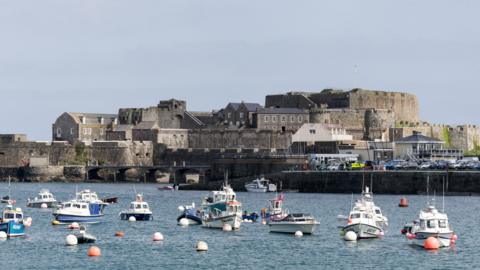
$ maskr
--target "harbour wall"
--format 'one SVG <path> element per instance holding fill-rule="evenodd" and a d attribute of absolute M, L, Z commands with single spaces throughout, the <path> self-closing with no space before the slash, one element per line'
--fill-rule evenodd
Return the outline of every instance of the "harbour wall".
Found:
<path fill-rule="evenodd" d="M 449 172 L 431 171 L 378 171 L 372 172 L 352 171 L 330 172 L 304 171 L 286 171 L 284 172 L 271 174 L 265 176 L 284 190 L 291 190 L 306 193 L 357 193 L 361 192 L 363 184 L 370 186 L 372 184 L 374 194 L 425 194 L 427 190 L 427 179 L 429 179 L 429 188 L 431 195 L 435 189 L 437 194 L 441 194 L 444 186 L 447 195 L 463 195 L 467 196 L 480 195 L 480 172 L 474 171 L 453 171 Z M 223 182 L 220 181 L 202 184 L 182 186 L 183 189 L 196 190 L 211 190 L 218 189 Z M 252 178 L 242 178 L 240 179 L 234 179 L 229 181 L 233 188 L 238 191 L 245 191 L 244 184 L 252 180 Z"/>

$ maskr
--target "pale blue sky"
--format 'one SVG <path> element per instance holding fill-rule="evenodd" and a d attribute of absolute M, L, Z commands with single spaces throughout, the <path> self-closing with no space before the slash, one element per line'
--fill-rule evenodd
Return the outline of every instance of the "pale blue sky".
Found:
<path fill-rule="evenodd" d="M 189 110 L 209 110 L 221 108 L 229 101 L 247 101 L 263 103 L 266 94 L 297 90 L 314 91 L 329 87 L 342 88 L 356 87 L 404 91 L 416 94 L 420 98 L 422 120 L 439 123 L 478 123 L 480 72 L 480 16 L 480 1 L 410 0 L 395 1 L 383 0 L 282 1 L 176 0 L 169 1 L 157 0 L 41 0 L 0 0 L 0 133 L 26 132 L 32 140 L 51 140 L 51 123 L 64 111 L 78 111 L 116 113 L 119 107 L 144 107 L 156 105 L 160 99 L 177 98 L 187 100 Z M 358 73 L 354 73 L 354 65 L 358 65 Z"/>

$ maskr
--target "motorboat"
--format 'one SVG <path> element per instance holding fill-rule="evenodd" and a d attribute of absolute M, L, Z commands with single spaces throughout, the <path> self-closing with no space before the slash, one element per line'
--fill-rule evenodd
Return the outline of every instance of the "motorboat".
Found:
<path fill-rule="evenodd" d="M 96 238 L 96 237 L 86 232 L 86 227 L 85 225 L 81 225 L 78 232 L 74 234 L 76 237 L 78 241 L 78 244 L 82 244 L 95 243 L 97 239 Z"/>
<path fill-rule="evenodd" d="M 134 217 L 136 221 L 149 221 L 153 219 L 152 211 L 151 211 L 148 203 L 143 200 L 143 196 L 141 194 L 137 194 L 135 201 L 131 202 L 130 205 L 129 209 L 124 210 L 120 212 L 120 216 L 122 220 L 128 220 L 132 217 Z"/>
<path fill-rule="evenodd" d="M 8 237 L 19 237 L 25 235 L 25 231 L 24 216 L 21 208 L 14 207 L 13 204 L 8 204 L 4 209 L 1 216 L 0 221 L 0 230 L 6 233 Z"/>
<path fill-rule="evenodd" d="M 52 193 L 51 193 L 46 189 L 42 189 L 38 194 L 38 196 L 33 198 L 28 198 L 27 203 L 27 207 L 38 208 L 52 208 L 56 206 L 57 202 Z"/>
<path fill-rule="evenodd" d="M 267 223 L 271 232 L 280 233 L 289 233 L 293 234 L 299 231 L 305 234 L 312 234 L 319 223 L 315 219 L 312 215 L 308 214 L 300 213 L 295 213 L 291 214 L 288 214 L 284 217 L 280 218 L 271 217 Z"/>
<path fill-rule="evenodd" d="M 385 234 L 385 230 L 388 226 L 388 219 L 382 213 L 380 207 L 374 205 L 373 196 L 369 189 L 368 185 L 363 192 L 361 198 L 355 202 L 354 206 L 352 210 L 349 215 L 348 220 L 347 226 L 343 227 L 342 231 L 345 233 L 351 231 L 355 232 L 358 238 L 361 239 L 376 238 L 381 237 Z"/>
<path fill-rule="evenodd" d="M 188 220 L 188 224 L 191 225 L 200 225 L 202 224 L 202 220 L 196 208 L 195 210 L 195 205 L 193 202 L 191 205 L 179 206 L 178 210 L 182 212 L 182 214 L 177 217 L 177 221 L 180 225 L 180 220 L 184 218 Z"/>
<path fill-rule="evenodd" d="M 245 210 L 242 216 L 243 223 L 244 222 L 256 222 L 258 220 L 259 216 L 256 212 L 250 213 L 249 213 L 246 211 Z"/>
<path fill-rule="evenodd" d="M 262 177 L 261 179 L 256 179 L 249 183 L 245 184 L 245 189 L 249 192 L 265 193 L 268 192 L 276 192 L 277 188 L 275 184 L 270 184 L 270 181 Z"/>
<path fill-rule="evenodd" d="M 275 195 L 275 199 L 269 200 L 269 204 L 268 208 L 264 208 L 261 210 L 261 214 L 262 218 L 267 220 L 271 217 L 279 219 L 282 218 L 286 217 L 286 213 L 283 210 L 283 205 L 284 197 L 283 193 L 276 196 Z"/>
<path fill-rule="evenodd" d="M 9 195 L 5 196 L 0 199 L 0 203 L 7 204 L 11 201 L 11 199 Z"/>
<path fill-rule="evenodd" d="M 410 233 L 406 234 L 408 239 L 412 240 L 413 244 L 423 247 L 425 242 L 428 238 L 432 237 L 437 239 L 440 247 L 449 247 L 451 243 L 455 236 L 454 232 L 450 226 L 447 214 L 441 212 L 436 209 L 434 205 L 430 205 L 424 209 L 420 211 L 419 218 L 419 222 L 414 223 L 411 229 Z"/>
<path fill-rule="evenodd" d="M 229 224 L 233 230 L 239 230 L 242 222 L 242 205 L 236 198 L 236 194 L 228 184 L 225 184 L 220 191 L 212 191 L 212 197 L 207 197 L 202 200 L 202 209 L 201 214 L 202 222 L 202 226 L 208 228 L 217 228 L 221 229 L 225 224 Z"/>
<path fill-rule="evenodd" d="M 65 202 L 61 204 L 55 209 L 53 213 L 54 219 L 60 223 L 70 223 L 74 222 L 85 223 L 98 223 L 104 215 L 103 211 L 107 204 L 100 200 L 95 192 L 86 189 L 76 193 L 76 198 L 72 200 Z"/>

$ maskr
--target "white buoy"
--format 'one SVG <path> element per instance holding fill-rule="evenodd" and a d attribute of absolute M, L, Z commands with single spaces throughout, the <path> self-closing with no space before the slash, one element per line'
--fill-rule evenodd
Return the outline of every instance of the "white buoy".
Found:
<path fill-rule="evenodd" d="M 42 209 L 47 209 L 48 207 L 49 206 L 45 203 L 42 203 L 41 206 Z"/>
<path fill-rule="evenodd" d="M 162 241 L 164 240 L 164 236 L 159 232 L 158 232 L 154 233 L 154 234 L 152 238 L 153 241 L 157 242 Z"/>
<path fill-rule="evenodd" d="M 7 239 L 8 236 L 7 236 L 6 232 L 2 231 L 0 231 L 0 240 L 3 240 Z"/>
<path fill-rule="evenodd" d="M 79 223 L 75 222 L 72 223 L 67 227 L 72 230 L 76 230 L 79 229 Z"/>
<path fill-rule="evenodd" d="M 353 242 L 357 241 L 357 235 L 356 233 L 352 231 L 348 231 L 345 235 L 344 237 L 345 241 Z"/>
<path fill-rule="evenodd" d="M 23 223 L 25 227 L 29 228 L 30 226 L 31 228 L 32 223 L 32 219 L 31 217 L 27 217 L 24 221 Z"/>
<path fill-rule="evenodd" d="M 78 240 L 76 236 L 74 235 L 68 235 L 66 238 L 66 242 L 67 246 L 74 246 L 78 244 Z"/>
<path fill-rule="evenodd" d="M 135 220 L 137 219 L 133 216 L 130 216 L 128 220 L 128 221 L 133 222 L 137 221 Z"/>
<path fill-rule="evenodd" d="M 228 232 L 232 231 L 232 226 L 230 224 L 226 223 L 227 224 L 224 224 L 222 228 L 224 230 L 222 231 Z"/>
<path fill-rule="evenodd" d="M 208 247 L 207 243 L 203 241 L 200 241 L 198 242 L 196 247 L 197 251 L 201 252 L 205 252 L 208 251 Z"/>
<path fill-rule="evenodd" d="M 189 220 L 186 218 L 181 218 L 179 221 L 179 225 L 183 227 L 185 227 L 189 226 Z"/>
<path fill-rule="evenodd" d="M 267 225 L 267 221 L 264 219 L 262 219 L 261 224 L 263 225 Z"/>
<path fill-rule="evenodd" d="M 296 231 L 295 233 L 295 237 L 302 237 L 303 236 L 303 232 L 299 231 Z"/>

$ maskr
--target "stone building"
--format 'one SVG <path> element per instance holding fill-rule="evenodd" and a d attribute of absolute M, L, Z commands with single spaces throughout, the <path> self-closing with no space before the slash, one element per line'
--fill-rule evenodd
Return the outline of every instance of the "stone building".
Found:
<path fill-rule="evenodd" d="M 168 148 L 188 148 L 188 129 L 171 129 L 159 128 L 159 126 L 156 122 L 150 121 L 140 123 L 132 128 L 132 141 L 149 141 L 155 143 L 164 144 Z"/>
<path fill-rule="evenodd" d="M 26 142 L 27 140 L 27 135 L 25 134 L 0 134 L 0 144 L 8 144 L 16 142 Z"/>
<path fill-rule="evenodd" d="M 261 130 L 269 130 L 285 132 L 286 131 L 291 131 L 295 132 L 304 124 L 309 122 L 309 114 L 307 110 L 300 109 L 296 108 L 265 108 L 263 109 L 258 109 L 253 115 L 253 120 L 254 128 Z"/>
<path fill-rule="evenodd" d="M 106 136 L 106 140 L 109 141 L 131 141 L 132 139 L 132 130 L 133 126 L 131 125 L 115 125 L 112 130 L 107 130 Z"/>
<path fill-rule="evenodd" d="M 136 125 L 143 122 L 156 122 L 159 128 L 181 128 L 185 113 L 186 109 L 186 101 L 184 101 L 173 99 L 168 100 L 164 100 L 160 101 L 156 107 L 142 108 L 124 108 L 119 110 L 118 115 L 119 119 L 119 123 L 123 125 Z"/>
<path fill-rule="evenodd" d="M 266 100 L 265 107 L 283 107 L 307 109 L 319 108 L 328 109 L 368 109 L 389 110 L 395 113 L 395 122 L 402 123 L 415 123 L 419 122 L 419 107 L 417 97 L 411 94 L 398 92 L 391 92 L 372 90 L 357 89 L 348 91 L 327 89 L 317 93 L 301 92 L 291 92 L 286 94 L 274 95 L 267 95 Z"/>
<path fill-rule="evenodd" d="M 90 144 L 94 141 L 102 140 L 106 140 L 106 132 L 113 129 L 114 126 L 117 125 L 117 115 L 113 114 L 85 113 L 77 113 L 65 112 L 57 118 L 52 127 L 52 141 L 67 141 L 72 144 L 78 141 Z"/>
<path fill-rule="evenodd" d="M 253 120 L 253 114 L 259 109 L 264 108 L 260 104 L 256 103 L 246 103 L 242 101 L 241 103 L 229 103 L 224 109 L 220 110 L 218 114 L 219 118 L 223 123 L 223 125 L 231 127 L 251 127 L 254 125 Z"/>

